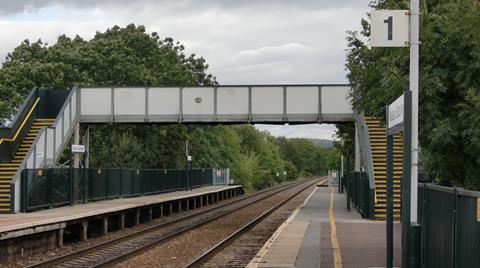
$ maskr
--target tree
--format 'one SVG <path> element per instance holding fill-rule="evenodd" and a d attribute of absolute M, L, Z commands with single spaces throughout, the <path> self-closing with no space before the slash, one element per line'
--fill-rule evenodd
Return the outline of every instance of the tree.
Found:
<path fill-rule="evenodd" d="M 429 1 L 423 2 L 421 13 L 420 35 L 422 43 L 420 50 L 420 134 L 421 158 L 423 169 L 438 180 L 449 180 L 458 184 L 469 185 L 478 185 L 478 170 L 479 164 L 477 151 L 478 137 L 478 121 L 480 117 L 477 105 L 471 102 L 478 99 L 480 87 L 480 26 L 478 1 L 467 0 L 465 1 Z M 347 55 L 348 78 L 352 86 L 352 95 L 355 109 L 364 110 L 366 114 L 384 116 L 384 106 L 397 98 L 404 90 L 408 89 L 408 49 L 396 48 L 370 48 L 364 40 L 369 38 L 369 22 L 363 19 L 361 32 L 350 32 L 347 38 L 349 48 Z M 408 8 L 408 1 L 381 0 L 374 3 L 372 7 L 392 9 Z"/>

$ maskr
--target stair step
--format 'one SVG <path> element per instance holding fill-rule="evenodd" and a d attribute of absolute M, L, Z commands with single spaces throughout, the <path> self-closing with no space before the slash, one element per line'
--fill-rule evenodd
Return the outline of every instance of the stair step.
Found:
<path fill-rule="evenodd" d="M 13 167 L 14 166 L 10 167 L 0 167 L 0 173 L 4 171 L 16 171 L 17 169 L 17 167 Z"/>
<path fill-rule="evenodd" d="M 386 208 L 376 208 L 374 209 L 375 213 L 379 212 L 377 213 L 386 213 Z M 398 209 L 394 208 L 393 211 L 395 213 L 400 213 L 401 211 L 401 209 Z"/>

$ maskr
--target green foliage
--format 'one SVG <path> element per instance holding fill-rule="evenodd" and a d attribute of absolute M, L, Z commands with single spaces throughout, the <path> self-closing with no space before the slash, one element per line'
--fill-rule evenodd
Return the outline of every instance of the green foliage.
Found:
<path fill-rule="evenodd" d="M 480 6 L 477 0 L 468 0 L 464 1 L 424 1 L 421 10 L 420 36 L 422 43 L 420 47 L 420 137 L 422 165 L 426 172 L 440 180 L 447 180 L 468 186 L 479 185 L 479 165 L 478 150 L 480 113 L 478 105 L 480 84 Z M 348 78 L 353 87 L 353 103 L 356 109 L 364 110 L 366 114 L 380 116 L 385 115 L 384 106 L 398 97 L 404 90 L 408 89 L 409 51 L 403 48 L 370 48 L 362 41 L 369 37 L 369 22 L 362 19 L 363 32 L 350 32 L 347 38 L 349 49 L 347 55 Z M 408 7 L 408 1 L 389 1 L 374 2 L 374 7 L 391 9 Z"/>

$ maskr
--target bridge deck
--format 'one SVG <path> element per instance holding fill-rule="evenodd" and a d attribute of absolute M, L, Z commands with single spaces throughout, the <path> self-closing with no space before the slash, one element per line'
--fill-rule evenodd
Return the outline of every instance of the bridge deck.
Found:
<path fill-rule="evenodd" d="M 276 231 L 252 261 L 248 267 L 337 267 L 334 263 L 334 255 L 337 255 L 337 260 L 341 261 L 343 267 L 385 267 L 386 257 L 385 222 L 365 220 L 353 209 L 349 213 L 346 209 L 346 195 L 337 193 L 337 188 L 317 188 L 309 197 L 302 206 L 295 211 Z M 401 250 L 400 235 L 401 231 L 400 224 L 395 223 L 394 230 L 394 266 L 399 268 Z M 335 243 L 332 238 L 331 227 L 334 222 L 337 236 Z M 329 217 L 330 202 L 333 202 L 332 211 L 334 217 Z M 338 244 L 338 249 L 334 250 L 331 244 Z"/>

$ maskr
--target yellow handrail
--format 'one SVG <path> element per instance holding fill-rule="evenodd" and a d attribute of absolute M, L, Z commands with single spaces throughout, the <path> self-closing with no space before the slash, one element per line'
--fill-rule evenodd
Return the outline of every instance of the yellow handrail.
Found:
<path fill-rule="evenodd" d="M 8 138 L 0 139 L 0 144 L 1 144 L 5 141 L 11 141 L 9 142 L 15 141 L 17 137 L 28 120 L 30 116 L 40 100 L 40 97 L 38 97 L 30 109 L 27 115 L 23 121 L 19 128 L 15 134 L 12 138 Z"/>

